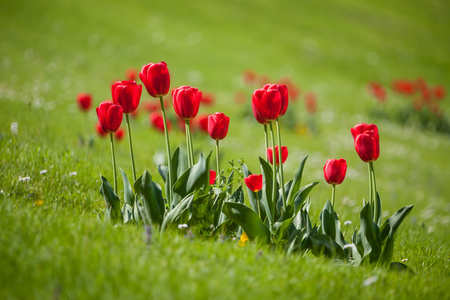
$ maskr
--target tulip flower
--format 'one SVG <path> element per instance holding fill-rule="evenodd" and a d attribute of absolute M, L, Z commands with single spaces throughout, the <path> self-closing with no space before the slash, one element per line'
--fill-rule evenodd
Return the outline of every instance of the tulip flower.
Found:
<path fill-rule="evenodd" d="M 104 137 L 108 135 L 108 133 L 103 130 L 99 122 L 96 123 L 96 128 L 95 128 L 97 133 L 100 137 Z"/>
<path fill-rule="evenodd" d="M 121 106 L 115 104 L 110 101 L 105 101 L 100 104 L 96 109 L 98 120 L 103 130 L 108 133 L 114 132 L 118 130 L 122 122 L 123 116 L 123 110 Z"/>
<path fill-rule="evenodd" d="M 328 159 L 323 167 L 325 180 L 330 184 L 332 185 L 332 204 L 334 208 L 335 190 L 335 186 L 342 183 L 345 178 L 347 167 L 347 165 L 346 160 L 342 159 Z"/>
<path fill-rule="evenodd" d="M 136 69 L 132 68 L 128 68 L 125 72 L 125 78 L 126 76 L 127 80 L 131 80 L 135 81 L 137 76 L 137 72 Z"/>
<path fill-rule="evenodd" d="M 142 85 L 137 85 L 135 81 L 129 80 L 131 81 L 117 81 L 113 84 L 111 88 L 113 100 L 114 104 L 120 104 L 123 108 L 125 115 L 127 124 L 129 145 L 133 176 L 134 181 L 136 181 L 136 175 L 133 149 L 132 145 L 131 130 L 129 119 L 129 113 L 133 113 L 138 107 L 142 91 Z"/>
<path fill-rule="evenodd" d="M 194 120 L 198 121 L 196 123 L 197 128 L 201 131 L 200 132 L 208 134 L 208 115 L 200 115 L 194 119 Z"/>
<path fill-rule="evenodd" d="M 188 162 L 190 167 L 194 166 L 193 165 L 193 147 L 191 135 L 190 124 L 190 120 L 194 118 L 197 114 L 199 109 L 200 101 L 202 97 L 202 93 L 196 88 L 188 86 L 182 86 L 175 89 L 172 92 L 173 103 L 174 109 L 178 116 L 185 120 L 186 131 L 186 135 L 188 154 Z"/>
<path fill-rule="evenodd" d="M 77 95 L 77 102 L 79 107 L 81 111 L 85 112 L 89 111 L 90 108 L 92 103 L 92 95 L 88 93 L 81 93 Z"/>
<path fill-rule="evenodd" d="M 170 78 L 169 71 L 165 62 L 158 63 L 150 63 L 142 67 L 139 77 L 146 88 L 148 93 L 154 98 L 158 98 L 164 96 L 169 92 L 170 84 Z"/>
<path fill-rule="evenodd" d="M 277 90 L 280 94 L 281 98 L 281 105 L 280 109 L 279 116 L 283 116 L 286 112 L 288 107 L 289 97 L 288 89 L 287 89 L 286 85 L 282 84 L 266 84 L 263 88 L 267 91 L 273 90 Z"/>
<path fill-rule="evenodd" d="M 225 138 L 228 132 L 228 129 L 230 118 L 225 115 L 225 114 L 218 112 L 216 112 L 208 117 L 208 132 L 211 138 L 215 140 L 216 140 L 216 156 L 217 168 L 217 172 L 220 172 L 219 163 L 219 141 Z"/>
<path fill-rule="evenodd" d="M 115 158 L 114 145 L 113 133 L 117 131 L 122 123 L 123 115 L 123 110 L 121 106 L 114 104 L 110 101 L 105 101 L 100 104 L 96 109 L 98 120 L 103 131 L 110 134 L 110 138 L 112 158 L 113 173 L 114 181 L 114 191 L 117 195 L 117 179 Z"/>
<path fill-rule="evenodd" d="M 313 92 L 306 92 L 305 95 L 305 107 L 308 113 L 313 114 L 317 111 L 317 98 L 315 93 Z"/>
<path fill-rule="evenodd" d="M 179 116 L 185 120 L 193 119 L 197 114 L 199 109 L 200 101 L 202 97 L 202 93 L 196 88 L 188 86 L 182 86 L 177 88 L 172 91 L 173 103 L 174 109 L 178 116 Z"/>
<path fill-rule="evenodd" d="M 368 88 L 369 92 L 380 102 L 382 103 L 386 101 L 386 91 L 385 89 L 380 83 L 376 82 L 371 82 L 370 84 L 369 82 Z"/>
<path fill-rule="evenodd" d="M 125 132 L 121 129 L 119 128 L 114 134 L 114 136 L 117 141 L 121 141 L 123 138 L 125 134 Z"/>
<path fill-rule="evenodd" d="M 215 171 L 211 169 L 210 172 L 210 185 L 213 185 L 215 183 L 216 175 L 217 174 L 216 171 Z"/>
<path fill-rule="evenodd" d="M 163 118 L 161 113 L 157 112 L 152 112 L 149 116 L 149 120 L 152 127 L 156 129 L 158 131 L 162 133 L 164 133 L 164 123 Z M 169 132 L 171 128 L 171 125 L 170 120 L 167 124 L 167 128 Z"/>
<path fill-rule="evenodd" d="M 381 223 L 381 203 L 378 202 L 375 174 L 373 164 L 378 158 L 380 153 L 379 144 L 379 135 L 377 126 L 373 124 L 367 125 L 369 124 L 361 123 L 363 124 L 358 124 L 351 128 L 351 132 L 354 140 L 355 149 L 361 159 L 368 164 L 369 172 L 369 200 L 374 210 L 373 219 L 380 227 Z"/>
<path fill-rule="evenodd" d="M 142 85 L 137 85 L 135 81 L 132 80 L 128 81 L 116 81 L 111 87 L 113 102 L 122 106 L 124 113 L 126 114 L 134 112 L 137 108 L 139 104 L 142 91 Z"/>
<path fill-rule="evenodd" d="M 279 115 L 282 106 L 282 102 L 281 95 L 279 91 L 275 89 L 265 90 L 267 89 L 256 89 L 252 95 L 252 108 L 254 112 L 255 117 L 259 123 L 265 122 L 269 122 L 277 119 Z"/>
<path fill-rule="evenodd" d="M 354 139 L 354 143 L 356 151 L 361 159 L 365 162 L 370 162 L 374 161 L 378 159 L 380 153 L 379 144 L 379 138 L 377 126 L 373 124 L 369 125 L 363 123 L 357 125 L 350 130 Z"/>
<path fill-rule="evenodd" d="M 284 164 L 288 156 L 288 150 L 286 146 L 282 146 L 281 148 L 282 164 Z M 268 149 L 267 147 L 267 156 L 269 160 L 270 164 L 274 165 L 273 164 L 273 147 L 269 147 Z M 276 162 L 276 166 L 279 166 L 279 147 L 277 146 L 275 146 L 275 152 Z"/>
<path fill-rule="evenodd" d="M 252 174 L 245 178 L 244 177 L 244 181 L 246 185 L 252 192 L 256 193 L 260 190 L 262 189 L 263 179 L 261 174 L 258 175 Z"/>

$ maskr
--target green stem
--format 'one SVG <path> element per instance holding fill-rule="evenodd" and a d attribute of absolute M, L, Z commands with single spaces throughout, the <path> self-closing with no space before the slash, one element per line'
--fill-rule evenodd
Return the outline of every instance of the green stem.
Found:
<path fill-rule="evenodd" d="M 260 191 L 256 191 L 255 194 L 256 194 L 257 204 L 258 214 L 261 220 L 261 215 L 260 204 L 258 192 Z"/>
<path fill-rule="evenodd" d="M 189 140 L 189 152 L 191 163 L 190 167 L 192 167 L 194 164 L 193 146 L 192 137 L 190 127 L 190 120 L 185 120 L 185 122 L 187 130 L 187 137 Z"/>
<path fill-rule="evenodd" d="M 278 138 L 279 160 L 280 164 L 279 168 L 280 178 L 280 183 L 282 192 L 283 202 L 283 212 L 287 204 L 286 201 L 286 197 L 284 187 L 284 176 L 282 159 L 282 155 L 281 146 L 282 146 L 281 141 L 281 132 L 280 127 L 279 118 L 276 119 L 277 131 Z"/>
<path fill-rule="evenodd" d="M 379 203 L 380 204 L 377 198 L 377 194 L 376 181 L 374 169 L 373 162 L 369 162 L 369 169 L 371 174 L 373 198 L 374 202 L 374 219 L 375 223 L 379 224 L 378 220 L 379 221 L 381 211 L 381 207 L 379 207 Z"/>
<path fill-rule="evenodd" d="M 114 184 L 114 191 L 117 195 L 117 183 L 116 166 L 115 159 L 114 142 L 113 134 L 111 131 L 110 136 L 111 147 L 112 159 L 113 172 Z"/>
<path fill-rule="evenodd" d="M 129 119 L 129 114 L 127 113 L 125 114 L 127 123 L 128 138 L 129 142 L 130 153 L 132 168 L 133 177 L 134 183 L 136 180 L 136 175 L 134 157 L 132 143 L 131 131 Z"/>
<path fill-rule="evenodd" d="M 335 191 L 336 186 L 334 183 L 332 186 L 332 204 L 334 210 Z"/>
<path fill-rule="evenodd" d="M 172 166 L 171 157 L 170 144 L 169 140 L 167 123 L 164 106 L 163 102 L 163 98 L 164 97 L 160 96 L 160 104 L 162 112 L 163 120 L 164 124 L 165 138 L 166 147 L 168 163 L 168 175 L 166 180 L 169 187 L 167 190 L 168 190 L 168 194 L 167 196 L 169 208 L 171 207 L 172 197 Z"/>
<path fill-rule="evenodd" d="M 191 159 L 190 146 L 191 140 L 190 142 L 189 135 L 189 120 L 185 120 L 185 127 L 186 143 L 187 155 L 188 159 L 188 163 L 189 167 L 192 167 L 193 163 Z"/>
<path fill-rule="evenodd" d="M 372 175 L 373 175 L 371 171 L 370 163 L 368 164 L 369 182 L 369 202 L 371 205 L 373 211 L 374 206 L 373 189 L 373 182 Z"/>
<path fill-rule="evenodd" d="M 217 177 L 218 177 L 220 173 L 219 158 L 219 153 L 220 155 L 219 148 L 219 140 L 216 140 L 216 161 L 217 173 Z"/>
<path fill-rule="evenodd" d="M 265 150 L 267 154 L 267 149 L 269 148 L 268 133 L 267 128 L 267 124 L 264 124 L 264 129 L 265 145 Z M 269 163 L 269 161 L 267 155 L 266 156 L 266 162 Z"/>
<path fill-rule="evenodd" d="M 277 201 L 276 196 L 276 182 L 277 184 L 276 175 L 276 162 L 275 143 L 275 137 L 273 129 L 272 121 L 270 121 L 270 128 L 272 139 L 272 149 L 273 169 L 273 178 L 272 176 L 273 182 L 272 196 L 273 206 L 273 211 L 272 215 L 273 221 L 275 220 L 276 204 Z"/>

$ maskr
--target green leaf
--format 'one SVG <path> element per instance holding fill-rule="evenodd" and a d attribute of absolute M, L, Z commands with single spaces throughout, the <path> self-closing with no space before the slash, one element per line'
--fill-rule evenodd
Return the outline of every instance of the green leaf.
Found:
<path fill-rule="evenodd" d="M 134 186 L 136 193 L 142 201 L 144 208 L 144 223 L 148 224 L 151 222 L 161 224 L 163 220 L 165 211 L 165 205 L 160 186 L 154 183 L 150 174 L 145 170 L 143 174 L 136 180 Z"/>
<path fill-rule="evenodd" d="M 381 227 L 380 229 L 381 233 L 381 238 L 384 242 L 384 240 L 388 235 L 391 230 L 395 233 L 403 221 L 406 216 L 410 213 L 414 205 L 410 205 L 404 207 L 400 209 L 393 215 L 385 221 L 385 222 Z"/>
<path fill-rule="evenodd" d="M 133 216 L 133 207 L 131 206 L 127 203 L 125 203 L 122 207 L 122 213 L 124 220 L 124 224 L 132 223 L 134 219 Z"/>
<path fill-rule="evenodd" d="M 322 234 L 317 234 L 319 235 L 309 236 L 306 240 L 307 246 L 315 256 L 324 256 L 333 259 L 344 259 L 345 257 L 343 249 L 333 240 L 332 240 L 330 236 Z"/>
<path fill-rule="evenodd" d="M 273 178 L 272 180 L 273 173 L 272 168 L 263 158 L 259 157 L 260 164 L 263 178 L 262 197 L 260 202 L 269 220 L 270 224 L 274 224 L 274 217 L 275 213 L 274 211 L 273 200 L 277 199 L 277 194 L 274 199 L 272 199 L 273 183 Z"/>
<path fill-rule="evenodd" d="M 312 189 L 318 184 L 318 182 L 314 182 L 305 186 L 298 191 L 295 196 L 293 202 L 294 200 L 294 214 L 298 214 L 297 213 L 300 209 L 302 205 L 302 204 L 307 198 Z"/>
<path fill-rule="evenodd" d="M 384 266 L 388 266 L 392 260 L 393 254 L 395 236 L 395 232 L 391 230 L 389 233 L 388 237 L 385 242 L 384 245 L 382 252 L 378 261 L 378 265 Z"/>
<path fill-rule="evenodd" d="M 363 208 L 360 214 L 361 225 L 360 230 L 357 237 L 358 243 L 363 245 L 364 251 L 363 259 L 370 253 L 370 263 L 376 263 L 379 258 L 381 253 L 382 241 L 380 235 L 380 231 L 376 223 L 372 219 L 372 208 L 369 202 Z"/>
<path fill-rule="evenodd" d="M 192 215 L 191 220 L 192 221 L 193 220 L 197 222 L 203 220 L 206 213 L 209 200 L 209 194 L 205 194 L 207 195 L 197 196 L 195 195 L 192 203 L 191 210 Z"/>
<path fill-rule="evenodd" d="M 252 210 L 243 204 L 230 202 L 225 202 L 223 208 L 223 212 L 228 218 L 232 220 L 240 226 L 241 226 L 251 241 L 256 240 L 265 243 L 269 243 L 270 239 L 270 231 L 264 224 L 260 219 L 258 215 Z"/>
<path fill-rule="evenodd" d="M 175 183 L 173 188 L 174 194 L 178 195 L 182 198 L 186 197 L 189 194 L 203 188 L 205 194 L 209 189 L 209 174 L 210 170 L 209 167 L 209 163 L 211 151 L 205 160 L 204 156 L 201 152 L 200 157 L 198 163 L 193 166 L 185 171 L 178 179 Z"/>
<path fill-rule="evenodd" d="M 124 189 L 124 199 L 125 203 L 132 207 L 134 204 L 134 196 L 131 185 L 126 174 L 125 173 L 121 168 L 120 170 L 122 174 Z"/>
<path fill-rule="evenodd" d="M 332 206 L 331 202 L 328 199 L 326 203 L 320 214 L 321 225 L 321 229 L 322 233 L 328 235 L 342 247 L 347 244 L 340 229 L 340 221 Z"/>
<path fill-rule="evenodd" d="M 191 208 L 194 198 L 194 192 L 181 200 L 171 211 L 167 213 L 166 217 L 165 217 L 161 227 L 161 234 L 167 227 L 180 224 L 187 224 L 192 216 L 191 212 Z"/>
<path fill-rule="evenodd" d="M 290 219 L 287 219 L 282 222 L 275 222 L 273 229 L 275 231 L 276 241 L 277 244 L 281 242 L 283 238 L 286 234 L 289 227 L 292 223 L 293 218 L 288 218 Z"/>
<path fill-rule="evenodd" d="M 305 164 L 308 157 L 308 155 L 306 155 L 302 160 L 294 176 L 293 182 L 291 187 L 287 196 L 287 203 L 288 205 L 292 203 L 294 201 L 294 197 L 297 193 L 300 187 L 301 183 L 302 175 L 304 167 Z"/>
<path fill-rule="evenodd" d="M 391 271 L 406 272 L 410 274 L 414 275 L 414 271 L 404 264 L 403 264 L 399 262 L 394 262 L 389 265 L 389 270 Z"/>
<path fill-rule="evenodd" d="M 102 182 L 100 188 L 100 194 L 103 196 L 106 203 L 106 213 L 107 219 L 114 221 L 121 221 L 124 219 L 123 218 L 120 206 L 120 200 L 116 193 L 114 191 L 111 185 L 107 179 L 105 177 L 101 176 L 101 180 Z"/>
<path fill-rule="evenodd" d="M 376 193 L 375 200 L 377 205 L 376 205 L 374 209 L 375 221 L 378 227 L 380 227 L 381 226 L 382 216 L 381 200 L 379 195 L 377 191 Z"/>

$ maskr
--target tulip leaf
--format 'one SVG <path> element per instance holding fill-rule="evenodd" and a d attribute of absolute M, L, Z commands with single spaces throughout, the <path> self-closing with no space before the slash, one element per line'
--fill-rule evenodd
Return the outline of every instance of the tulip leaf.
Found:
<path fill-rule="evenodd" d="M 307 246 L 315 256 L 324 256 L 328 258 L 335 259 L 344 259 L 345 257 L 343 249 L 333 240 L 330 236 L 322 234 L 317 234 L 319 235 L 309 236 L 306 240 L 306 244 Z"/>
<path fill-rule="evenodd" d="M 392 262 L 389 266 L 389 270 L 391 271 L 406 272 L 410 274 L 414 275 L 413 269 L 412 271 L 408 266 L 399 262 Z"/>
<path fill-rule="evenodd" d="M 381 200 L 379 195 L 377 191 L 376 193 L 376 197 L 375 198 L 376 204 L 374 208 L 374 215 L 375 219 L 374 219 L 378 227 L 382 226 L 381 225 L 382 219 L 382 213 Z"/>
<path fill-rule="evenodd" d="M 116 193 L 114 191 L 111 185 L 107 179 L 105 177 L 101 176 L 101 180 L 102 182 L 100 188 L 100 194 L 103 196 L 106 203 L 106 215 L 108 219 L 114 222 L 117 221 L 122 221 L 123 219 L 122 213 L 120 207 L 120 200 Z"/>
<path fill-rule="evenodd" d="M 320 214 L 321 226 L 321 230 L 322 234 L 328 235 L 342 247 L 347 244 L 340 229 L 340 221 L 332 206 L 331 202 L 328 199 L 326 203 Z"/>
<path fill-rule="evenodd" d="M 319 183 L 317 182 L 313 182 L 303 187 L 298 191 L 294 197 L 294 214 L 296 214 L 299 210 L 301 208 L 302 204 L 307 198 L 312 189 Z"/>
<path fill-rule="evenodd" d="M 287 205 L 291 204 L 294 200 L 294 196 L 296 195 L 299 190 L 301 183 L 302 175 L 304 167 L 305 164 L 308 157 L 307 154 L 302 160 L 294 176 L 293 182 L 291 187 L 287 196 Z"/>
<path fill-rule="evenodd" d="M 280 243 L 285 235 L 287 231 L 287 230 L 292 223 L 293 218 L 292 217 L 290 218 L 285 220 L 281 222 L 275 222 L 273 229 L 275 231 L 276 241 L 278 243 Z"/>
<path fill-rule="evenodd" d="M 385 223 L 381 226 L 380 230 L 381 234 L 381 240 L 384 241 L 386 237 L 387 237 L 391 230 L 395 233 L 403 221 L 406 216 L 410 213 L 414 205 L 410 205 L 404 207 L 400 209 L 393 215 L 385 221 Z"/>
<path fill-rule="evenodd" d="M 376 263 L 378 260 L 381 253 L 382 242 L 379 229 L 376 223 L 372 219 L 372 208 L 369 202 L 365 204 L 360 214 L 361 227 L 357 237 L 360 245 L 362 241 L 364 252 L 363 258 L 369 254 L 370 254 L 369 261 L 370 259 L 370 263 Z"/>
<path fill-rule="evenodd" d="M 208 192 L 209 186 L 209 174 L 210 170 L 209 168 L 209 164 L 211 153 L 205 159 L 202 153 L 200 153 L 200 157 L 198 162 L 193 166 L 185 171 L 178 179 L 175 183 L 173 188 L 174 194 L 175 194 L 182 198 L 186 197 L 187 195 L 200 189 L 204 187 L 204 193 Z"/>
<path fill-rule="evenodd" d="M 191 208 L 192 216 L 190 221 L 194 221 L 197 222 L 202 220 L 205 216 L 206 215 L 209 196 L 207 193 L 206 195 L 198 196 L 194 196 L 194 200 L 193 200 Z"/>
<path fill-rule="evenodd" d="M 251 241 L 257 240 L 264 243 L 268 243 L 270 240 L 270 231 L 264 224 L 256 213 L 245 205 L 240 203 L 226 202 L 223 207 L 223 212 L 228 218 L 232 220 L 241 227 L 247 235 Z"/>
<path fill-rule="evenodd" d="M 151 222 L 161 224 L 163 220 L 165 211 L 165 205 L 160 186 L 153 182 L 150 174 L 145 170 L 143 174 L 137 179 L 134 185 L 135 190 L 137 195 L 142 201 L 144 209 L 144 217 L 143 219 L 145 224 L 149 224 Z"/>
<path fill-rule="evenodd" d="M 134 204 L 134 196 L 131 185 L 126 174 L 125 173 L 121 168 L 120 170 L 122 174 L 124 189 L 124 199 L 125 203 L 132 207 Z"/>
<path fill-rule="evenodd" d="M 277 198 L 277 194 L 274 199 L 272 199 L 273 195 L 272 196 L 273 188 L 273 172 L 271 167 L 265 160 L 260 157 L 259 160 L 260 162 L 263 179 L 262 193 L 262 197 L 260 202 L 264 209 L 271 225 L 274 223 L 274 214 L 275 216 L 274 207 L 274 202 Z"/>
<path fill-rule="evenodd" d="M 133 207 L 131 206 L 127 203 L 125 203 L 122 207 L 122 213 L 124 220 L 124 224 L 132 223 L 134 219 L 133 214 Z"/>
<path fill-rule="evenodd" d="M 194 199 L 194 192 L 184 198 L 169 212 L 167 214 L 161 226 L 161 232 L 163 232 L 167 227 L 180 224 L 187 224 L 192 216 L 191 211 L 192 204 Z"/>
<path fill-rule="evenodd" d="M 389 234 L 384 244 L 384 247 L 380 256 L 378 263 L 378 265 L 384 266 L 388 266 L 390 263 L 392 259 L 393 255 L 394 244 L 395 236 L 395 232 L 392 230 L 390 230 Z"/>

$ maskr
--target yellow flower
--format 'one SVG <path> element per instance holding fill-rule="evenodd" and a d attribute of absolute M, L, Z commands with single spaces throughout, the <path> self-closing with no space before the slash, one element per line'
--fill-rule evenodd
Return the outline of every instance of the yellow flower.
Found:
<path fill-rule="evenodd" d="M 238 243 L 239 246 L 242 247 L 246 245 L 249 241 L 249 239 L 246 233 L 244 232 L 243 232 Z"/>
<path fill-rule="evenodd" d="M 43 204 L 43 200 L 35 200 L 34 203 L 35 206 L 41 206 Z"/>

